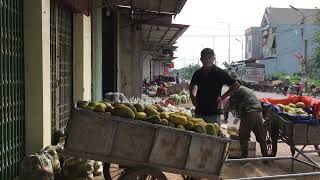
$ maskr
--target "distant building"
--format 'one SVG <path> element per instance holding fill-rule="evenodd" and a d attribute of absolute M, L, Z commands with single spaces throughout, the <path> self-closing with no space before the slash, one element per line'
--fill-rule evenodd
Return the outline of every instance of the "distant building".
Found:
<path fill-rule="evenodd" d="M 245 32 L 245 38 L 246 42 L 245 51 L 245 59 L 260 58 L 262 57 L 262 51 L 261 46 L 262 34 L 260 28 L 261 27 L 249 27 Z"/>
<path fill-rule="evenodd" d="M 300 62 L 305 52 L 305 58 L 308 62 L 313 55 L 316 44 L 314 40 L 316 32 L 320 31 L 320 26 L 315 23 L 316 18 L 320 13 L 319 9 L 299 9 L 305 16 L 304 22 L 302 14 L 290 8 L 270 8 L 265 9 L 260 28 L 262 39 L 260 47 L 261 47 L 262 58 L 269 58 L 266 60 L 260 60 L 257 62 L 265 64 L 266 75 L 271 75 L 278 72 L 290 74 L 301 72 L 301 67 Z M 254 45 L 247 47 L 259 47 Z M 302 38 L 302 27 L 303 29 L 303 41 Z M 305 25 L 301 25 L 303 21 Z M 247 57 L 250 57 L 249 52 Z"/>

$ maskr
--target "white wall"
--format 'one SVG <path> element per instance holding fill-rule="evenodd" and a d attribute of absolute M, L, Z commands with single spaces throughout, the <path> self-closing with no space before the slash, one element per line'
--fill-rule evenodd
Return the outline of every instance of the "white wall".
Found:
<path fill-rule="evenodd" d="M 146 58 L 143 59 L 143 79 L 148 78 L 149 81 L 150 79 L 150 69 L 151 71 L 150 67 L 152 56 L 148 55 L 147 54 Z"/>

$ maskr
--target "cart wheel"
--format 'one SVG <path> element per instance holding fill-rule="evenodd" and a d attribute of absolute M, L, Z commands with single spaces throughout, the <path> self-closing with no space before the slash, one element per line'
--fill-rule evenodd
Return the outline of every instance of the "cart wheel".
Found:
<path fill-rule="evenodd" d="M 155 169 L 149 169 L 131 168 L 124 171 L 126 172 L 120 175 L 119 180 L 167 180 L 166 176 L 159 170 Z"/>
<path fill-rule="evenodd" d="M 274 140 L 271 134 L 270 135 L 270 131 L 267 131 L 266 141 L 267 145 L 267 152 L 269 157 L 275 157 L 277 153 L 277 140 Z"/>
<path fill-rule="evenodd" d="M 264 126 L 266 135 L 267 151 L 269 157 L 275 157 L 277 153 L 277 143 L 279 136 L 277 132 L 278 132 L 278 130 L 276 126 L 272 123 L 271 118 L 269 118 L 264 122 Z"/>
<path fill-rule="evenodd" d="M 115 180 L 120 179 L 120 176 L 125 173 L 125 168 L 121 167 L 119 167 L 119 165 L 107 163 L 104 163 L 103 168 L 103 172 L 105 180 Z"/>

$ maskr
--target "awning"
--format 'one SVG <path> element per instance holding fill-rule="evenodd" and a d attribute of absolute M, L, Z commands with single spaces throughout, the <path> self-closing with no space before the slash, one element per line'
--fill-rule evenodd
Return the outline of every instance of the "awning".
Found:
<path fill-rule="evenodd" d="M 62 0 L 58 0 L 58 3 L 62 5 L 62 6 L 71 10 L 76 13 L 83 13 L 88 16 L 89 16 L 92 8 L 91 6 L 92 4 L 92 0 Z"/>
<path fill-rule="evenodd" d="M 107 4 L 111 2 L 112 5 L 117 6 L 115 5 L 125 6 L 129 7 L 133 9 L 139 9 L 157 12 L 162 12 L 167 13 L 176 14 L 180 13 L 181 10 L 185 4 L 187 0 L 105 0 L 105 1 Z"/>
<path fill-rule="evenodd" d="M 177 51 L 175 50 L 179 47 L 177 46 L 172 46 L 170 47 L 157 45 L 153 43 L 149 44 L 143 44 L 143 51 L 144 51 L 151 55 L 156 54 L 160 54 L 162 53 L 164 49 L 171 49 L 171 51 Z"/>
<path fill-rule="evenodd" d="M 171 61 L 177 58 L 178 57 L 172 57 L 158 56 L 153 56 L 152 60 L 155 61 L 163 61 L 161 62 L 167 61 Z"/>
<path fill-rule="evenodd" d="M 172 14 L 160 13 L 153 12 L 140 10 L 133 10 L 129 8 L 125 7 L 121 7 L 117 6 L 117 8 L 121 15 L 124 16 L 128 17 L 131 21 L 135 21 L 137 23 L 151 23 L 156 21 L 157 22 L 169 24 L 173 23 L 172 22 Z"/>
<path fill-rule="evenodd" d="M 172 24 L 167 24 L 155 23 L 153 24 L 143 24 L 142 26 L 143 40 L 143 50 L 149 52 L 160 52 L 164 49 L 166 48 L 170 48 L 175 44 L 177 39 L 186 31 L 189 26 L 190 25 Z"/>

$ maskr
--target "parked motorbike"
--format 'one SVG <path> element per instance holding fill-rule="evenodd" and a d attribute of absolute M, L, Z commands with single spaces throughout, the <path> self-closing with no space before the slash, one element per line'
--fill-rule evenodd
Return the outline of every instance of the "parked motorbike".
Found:
<path fill-rule="evenodd" d="M 313 88 L 311 90 L 311 94 L 313 97 L 317 97 L 318 96 L 320 92 L 320 88 L 318 87 Z"/>
<path fill-rule="evenodd" d="M 296 84 L 291 86 L 289 89 L 288 93 L 292 95 L 298 95 L 302 96 L 303 92 L 304 84 L 298 83 Z"/>
<path fill-rule="evenodd" d="M 282 84 L 279 84 L 275 86 L 274 87 L 273 91 L 277 93 L 277 94 L 284 93 L 284 89 Z"/>
<path fill-rule="evenodd" d="M 162 83 L 158 88 L 156 94 L 157 97 L 167 97 L 168 95 L 168 86 L 164 83 Z"/>

